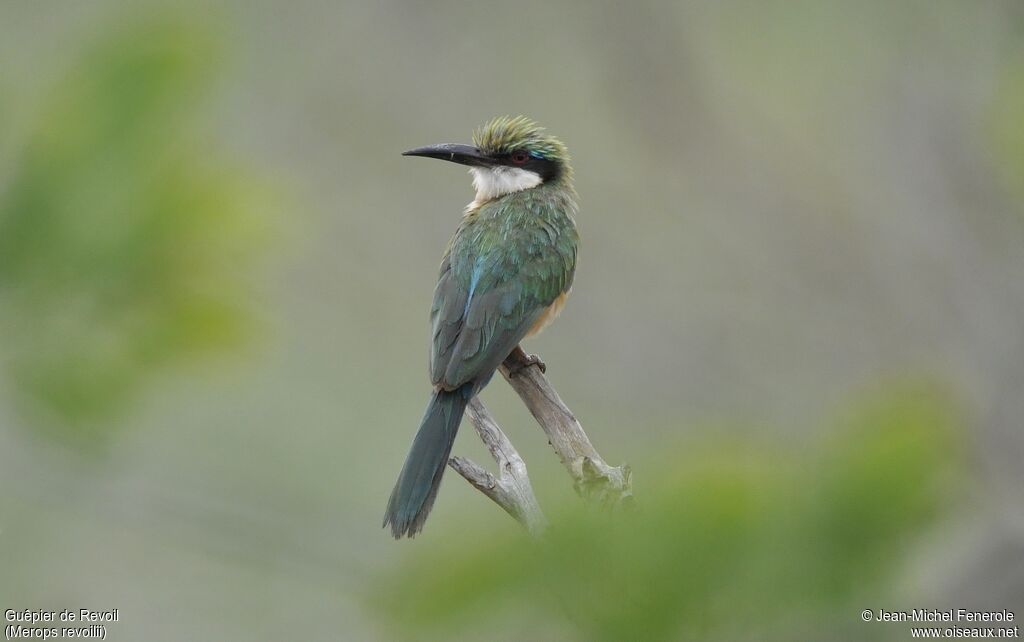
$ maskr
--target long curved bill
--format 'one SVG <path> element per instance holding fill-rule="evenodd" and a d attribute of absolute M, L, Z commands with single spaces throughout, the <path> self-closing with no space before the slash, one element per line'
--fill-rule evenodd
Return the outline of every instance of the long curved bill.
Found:
<path fill-rule="evenodd" d="M 495 161 L 483 153 L 477 147 L 461 144 L 446 143 L 421 147 L 403 152 L 402 156 L 417 156 L 438 159 L 470 166 L 486 167 L 496 165 Z"/>

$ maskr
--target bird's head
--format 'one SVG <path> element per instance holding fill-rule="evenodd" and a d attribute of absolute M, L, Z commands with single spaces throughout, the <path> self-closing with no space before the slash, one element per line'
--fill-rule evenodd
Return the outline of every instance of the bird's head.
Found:
<path fill-rule="evenodd" d="M 470 166 L 474 184 L 477 191 L 476 201 L 482 203 L 510 193 L 560 181 L 571 181 L 568 153 L 564 144 L 533 121 L 523 116 L 511 117 L 497 117 L 473 133 L 473 145 L 457 144 L 444 144 L 432 145 L 407 151 L 402 155 L 435 158 Z"/>

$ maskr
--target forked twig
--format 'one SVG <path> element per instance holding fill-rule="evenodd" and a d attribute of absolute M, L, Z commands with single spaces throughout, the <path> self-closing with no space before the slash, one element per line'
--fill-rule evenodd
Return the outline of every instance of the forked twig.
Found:
<path fill-rule="evenodd" d="M 549 442 L 574 480 L 574 488 L 581 497 L 609 509 L 632 502 L 632 486 L 631 471 L 628 465 L 617 467 L 608 465 L 599 455 L 580 424 L 548 381 L 541 366 L 523 364 L 525 356 L 518 348 L 500 367 L 501 373 L 521 398 L 548 437 Z M 499 477 L 494 476 L 467 458 L 453 456 L 448 464 L 474 486 L 516 519 L 535 537 L 546 527 L 546 520 L 534 495 L 523 459 L 480 400 L 474 397 L 465 412 L 499 467 Z M 539 360 L 534 358 L 528 363 L 539 364 Z"/>

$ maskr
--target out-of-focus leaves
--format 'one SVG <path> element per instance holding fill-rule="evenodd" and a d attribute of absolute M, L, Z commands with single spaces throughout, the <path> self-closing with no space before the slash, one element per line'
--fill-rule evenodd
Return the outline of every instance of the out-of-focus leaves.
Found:
<path fill-rule="evenodd" d="M 96 435 L 155 372 L 169 363 L 231 345 L 241 338 L 246 316 L 244 272 L 265 226 L 265 191 L 219 156 L 216 147 L 196 125 L 191 115 L 209 83 L 211 63 L 218 53 L 210 33 L 185 23 L 160 21 L 111 35 L 81 58 L 38 109 L 38 122 L 14 161 L 13 176 L 0 196 L 0 353 L 8 380 L 35 417 L 85 440 Z"/>
<path fill-rule="evenodd" d="M 513 534 L 480 534 L 478 546 L 467 550 L 465 532 L 449 550 L 416 550 L 416 556 L 384 581 L 375 606 L 405 634 L 437 635 L 438 630 L 501 619 L 511 609 L 520 614 L 542 613 L 567 619 L 585 640 L 732 639 L 820 639 L 815 629 L 836 621 L 856 622 L 855 597 L 877 598 L 881 581 L 897 570 L 898 555 L 939 512 L 957 470 L 957 415 L 940 390 L 929 386 L 894 386 L 857 404 L 843 419 L 837 437 L 801 456 L 789 445 L 764 449 L 714 446 L 684 453 L 656 468 L 639 466 L 638 510 L 613 517 L 572 509 L 559 515 L 544 542 L 535 543 Z"/>

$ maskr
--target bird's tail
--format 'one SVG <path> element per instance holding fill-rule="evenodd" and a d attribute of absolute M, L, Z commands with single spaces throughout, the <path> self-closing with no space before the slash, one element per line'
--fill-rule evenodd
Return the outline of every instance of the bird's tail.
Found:
<path fill-rule="evenodd" d="M 436 391 L 431 398 L 388 503 L 383 523 L 385 527 L 390 524 L 393 536 L 398 539 L 404 536 L 412 537 L 421 530 L 434 502 L 465 408 L 473 394 L 472 384 L 467 384 L 453 391 Z"/>

